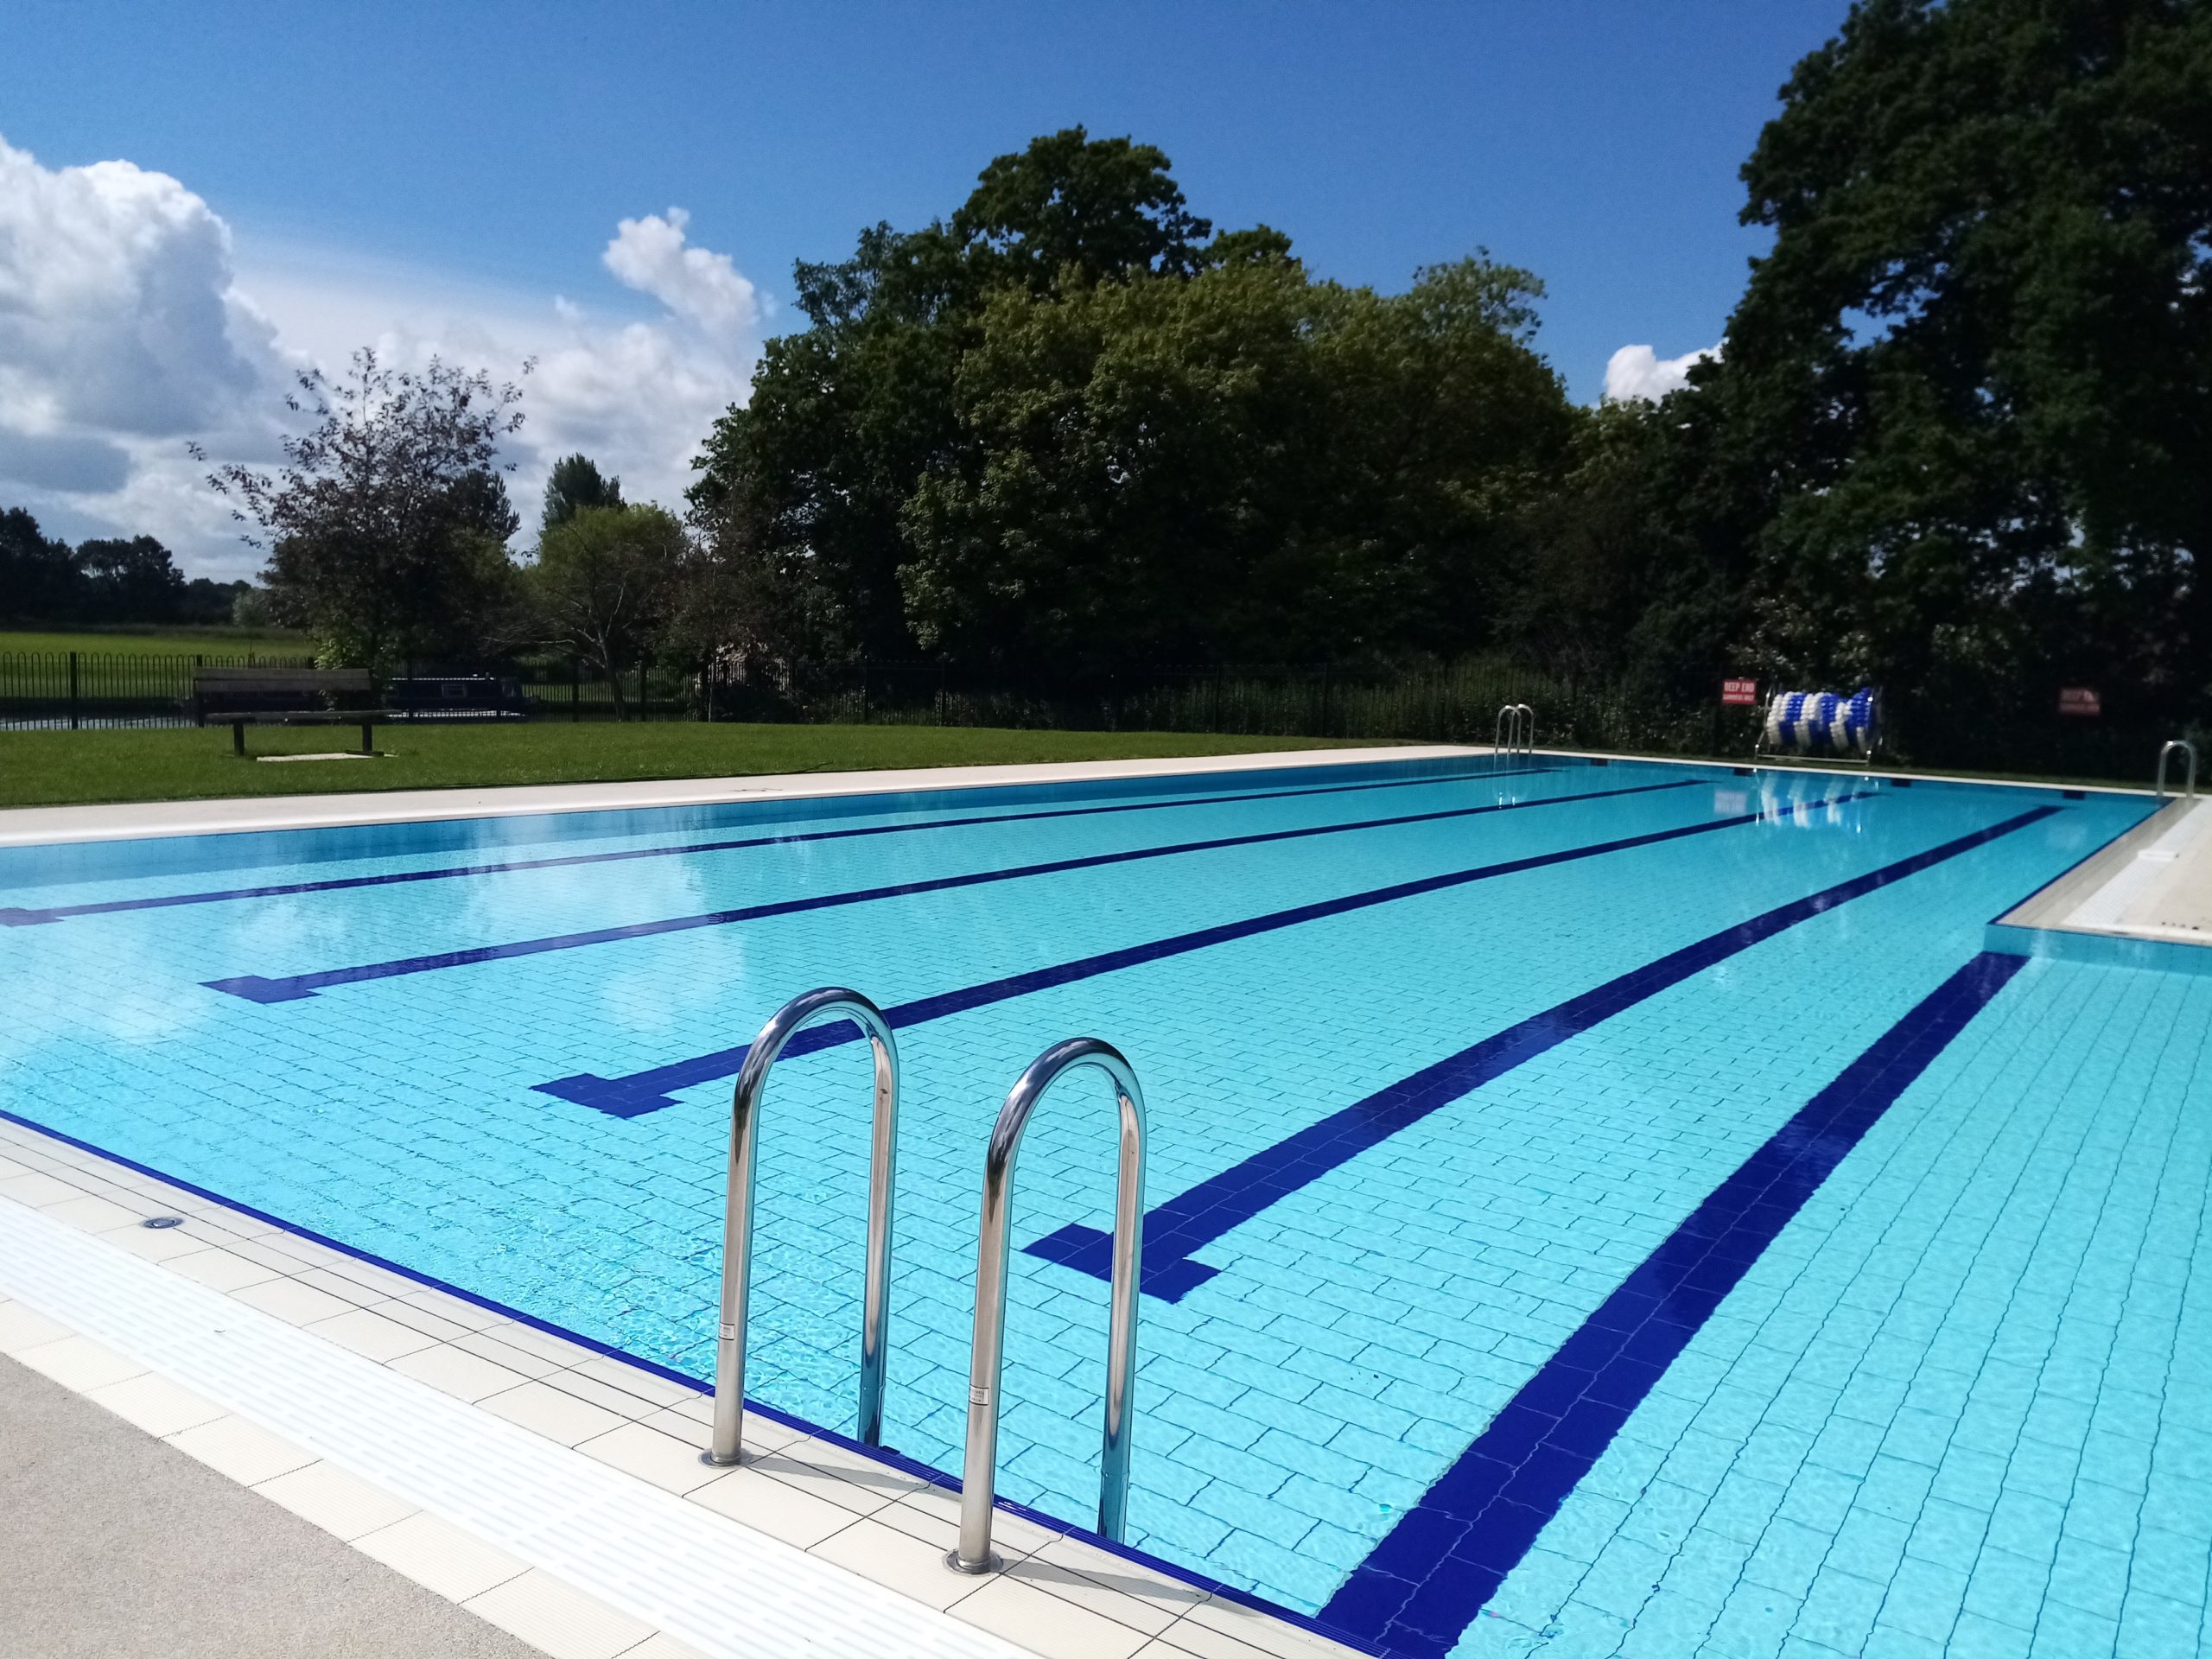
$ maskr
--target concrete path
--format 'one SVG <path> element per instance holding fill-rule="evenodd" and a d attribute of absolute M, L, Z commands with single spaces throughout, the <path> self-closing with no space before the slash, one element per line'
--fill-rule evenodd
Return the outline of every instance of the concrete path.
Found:
<path fill-rule="evenodd" d="M 0 1654 L 10 1659 L 544 1659 L 533 1649 L 362 1554 L 334 1537 L 16 1362 L 0 1357 Z"/>

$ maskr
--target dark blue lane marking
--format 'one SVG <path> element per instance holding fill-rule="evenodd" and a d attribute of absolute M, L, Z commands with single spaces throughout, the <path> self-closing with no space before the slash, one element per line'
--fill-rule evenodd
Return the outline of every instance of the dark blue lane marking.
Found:
<path fill-rule="evenodd" d="M 1661 791 L 1689 787 L 1694 779 L 1677 779 L 1630 789 L 1426 812 L 1141 848 L 782 900 L 706 912 L 279 977 L 249 975 L 203 982 L 207 988 L 265 1004 L 300 1000 L 328 987 L 367 982 L 896 898 L 1215 850 L 1291 841 L 1558 804 L 1613 795 Z"/>
<path fill-rule="evenodd" d="M 497 862 L 268 886 L 217 890 L 48 907 L 0 907 L 0 926 L 47 925 L 76 917 L 409 883 L 688 855 L 726 852 L 780 845 L 906 834 L 954 828 L 1064 818 L 1422 785 L 1556 772 L 1563 767 L 1534 766 L 1505 771 L 1443 774 L 1366 783 L 1188 797 L 1109 805 L 952 817 L 925 822 L 690 843 L 667 847 Z"/>
<path fill-rule="evenodd" d="M 1179 1300 L 1220 1271 L 1190 1259 L 1191 1253 L 1443 1107 L 1610 1017 L 1787 929 L 2062 810 L 2045 805 L 1764 912 L 1670 953 L 1517 1023 L 1325 1117 L 1148 1211 L 1145 1219 L 1141 1287 L 1162 1300 Z M 1071 1224 L 1025 1247 L 1027 1253 L 1109 1279 L 1111 1236 L 1082 1224 Z"/>
<path fill-rule="evenodd" d="M 884 1011 L 893 1028 L 901 1028 L 1102 975 L 1319 919 L 1497 877 L 1757 823 L 1766 814 L 1746 814 L 1422 878 L 1187 932 L 915 1000 Z M 735 1074 L 743 1064 L 748 1046 L 740 1046 L 613 1078 L 581 1074 L 535 1085 L 537 1090 L 620 1116 L 635 1116 L 675 1104 L 671 1091 Z M 785 1055 L 804 1055 L 860 1039 L 857 1027 L 841 1021 L 803 1030 L 785 1046 Z M 1864 790 L 1780 809 L 1774 818 L 1869 797 L 1878 791 Z M 1624 790 L 1566 798 L 1586 799 L 1642 791 Z"/>
<path fill-rule="evenodd" d="M 1972 959 L 1878 1039 L 1726 1179 L 1578 1329 L 1384 1538 L 1316 1617 L 1319 1623 L 1402 1659 L 1444 1659 L 1663 1373 L 1758 1257 L 1898 1097 L 2024 965 L 2025 959 L 1985 952 Z"/>

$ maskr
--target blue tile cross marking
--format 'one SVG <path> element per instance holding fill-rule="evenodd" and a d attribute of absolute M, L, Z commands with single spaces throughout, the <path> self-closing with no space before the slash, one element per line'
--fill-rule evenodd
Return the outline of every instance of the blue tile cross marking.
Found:
<path fill-rule="evenodd" d="M 1337 785 L 1229 794 L 1206 794 L 1096 806 L 949 817 L 924 822 L 795 833 L 554 857 L 499 861 L 300 882 L 150 896 L 40 908 L 0 906 L 0 926 L 46 925 L 77 917 L 490 875 L 499 874 L 757 849 L 764 847 L 908 834 L 957 828 L 1173 809 L 1296 797 L 1352 792 L 1554 772 L 1561 767 L 1535 766 L 1503 771 L 1430 775 L 1352 785 Z"/>
<path fill-rule="evenodd" d="M 1745 814 L 1414 880 L 1180 934 L 915 1000 L 884 1010 L 893 1028 L 902 1028 L 1079 981 L 1287 927 L 1492 878 L 1753 823 L 1766 815 Z M 669 1091 L 736 1074 L 743 1065 L 747 1046 L 739 1046 L 613 1078 L 581 1074 L 535 1085 L 537 1090 L 621 1117 L 637 1116 L 675 1103 Z M 857 1027 L 840 1021 L 801 1031 L 784 1050 L 787 1056 L 803 1055 L 860 1039 Z M 1784 817 L 1868 797 L 1875 791 L 1863 790 L 1779 809 L 1775 817 Z M 1632 789 L 1566 798 L 1573 801 L 1642 791 Z"/>
<path fill-rule="evenodd" d="M 1541 1012 L 1338 1111 L 1150 1211 L 1145 1218 L 1142 1288 L 1162 1300 L 1179 1300 L 1219 1271 L 1191 1259 L 1191 1254 L 1296 1191 L 1459 1098 L 1628 1007 L 1805 920 L 2006 835 L 2063 810 L 2045 805 L 1749 918 Z M 1106 1279 L 1110 1277 L 1110 1236 L 1086 1225 L 1074 1223 L 1025 1247 L 1027 1253 Z"/>
<path fill-rule="evenodd" d="M 1395 1659 L 1444 1659 L 1662 1374 L 1754 1262 L 1895 1101 L 2026 963 L 2024 958 L 1985 952 L 1971 960 L 1871 1046 L 1736 1170 L 1576 1331 L 1352 1573 L 1317 1619 Z"/>
<path fill-rule="evenodd" d="M 1605 796 L 1663 791 L 1691 786 L 1688 779 L 1586 794 L 1426 812 L 1141 848 L 795 899 L 286 976 L 240 976 L 204 982 L 207 988 L 265 1004 L 300 1000 L 329 987 L 379 980 L 851 905 L 1173 856 L 1558 804 Z"/>

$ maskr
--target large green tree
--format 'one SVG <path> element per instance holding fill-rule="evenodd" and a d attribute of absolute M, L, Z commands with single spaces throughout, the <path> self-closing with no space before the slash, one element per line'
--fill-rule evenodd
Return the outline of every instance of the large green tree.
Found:
<path fill-rule="evenodd" d="M 1219 235 L 1190 210 L 1162 153 L 1125 138 L 1093 140 L 1078 127 L 995 159 L 951 217 L 907 234 L 880 226 L 863 234 L 853 260 L 796 270 L 805 331 L 770 342 L 747 405 L 719 422 L 702 458 L 694 514 L 717 515 L 741 497 L 766 550 L 825 600 L 833 648 L 891 655 L 920 647 L 963 659 L 1094 655 L 1331 657 L 1364 648 L 1456 647 L 1481 634 L 1491 612 L 1497 526 L 1563 451 L 1570 419 L 1558 383 L 1529 347 L 1537 285 L 1527 274 L 1479 260 L 1423 273 L 1411 293 L 1390 298 L 1310 280 L 1281 234 L 1264 226 Z"/>
<path fill-rule="evenodd" d="M 1394 297 L 1310 280 L 1279 238 L 1254 241 L 1188 277 L 1149 272 L 1041 296 L 1021 286 L 995 294 L 957 376 L 958 440 L 925 475 L 904 515 L 908 611 L 926 645 L 966 660 L 1314 659 L 1411 648 L 1447 650 L 1481 639 L 1491 613 L 1497 550 L 1516 511 L 1566 449 L 1571 416 L 1557 378 L 1528 347 L 1538 284 L 1527 273 L 1477 260 L 1423 271 L 1409 292 Z"/>
<path fill-rule="evenodd" d="M 1747 565 L 1737 641 L 1772 668 L 1816 681 L 1873 677 L 1923 703 L 2007 696 L 2044 705 L 2055 682 L 2083 678 L 2171 716 L 2212 696 L 2212 6 L 2193 0 L 1859 0 L 1836 39 L 1800 63 L 1747 165 L 1745 220 L 1775 232 L 1729 325 L 1722 358 L 1669 418 L 1704 447 L 1705 520 L 1741 528 Z"/>
<path fill-rule="evenodd" d="M 89 540 L 79 545 L 75 556 L 84 581 L 81 614 L 88 620 L 105 622 L 175 621 L 183 607 L 188 587 L 168 548 L 156 538 L 143 534 L 131 537 Z"/>
<path fill-rule="evenodd" d="M 1007 285 L 1054 294 L 1064 279 L 1081 283 L 1143 271 L 1182 272 L 1196 268 L 1210 225 L 1189 214 L 1162 152 L 1125 138 L 1091 139 L 1079 126 L 1050 136 L 989 163 L 968 201 L 950 218 L 907 233 L 880 225 L 863 232 L 850 260 L 796 266 L 797 303 L 810 326 L 768 342 L 747 404 L 718 421 L 700 459 L 702 476 L 690 495 L 694 508 L 718 513 L 728 493 L 741 490 L 774 550 L 804 561 L 830 602 L 825 619 L 834 648 L 896 656 L 914 647 L 899 579 L 902 511 L 925 469 L 948 454 L 958 439 L 954 378 L 963 353 L 976 340 L 988 296 Z"/>

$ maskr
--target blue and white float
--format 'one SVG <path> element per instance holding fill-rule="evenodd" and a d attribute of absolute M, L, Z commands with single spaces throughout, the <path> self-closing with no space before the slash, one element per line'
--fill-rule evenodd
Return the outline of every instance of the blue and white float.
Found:
<path fill-rule="evenodd" d="M 1770 700 L 1756 752 L 1871 761 L 1878 735 L 1877 696 L 1872 688 L 1863 687 L 1849 696 L 1829 692 L 1783 691 L 1776 693 Z"/>

